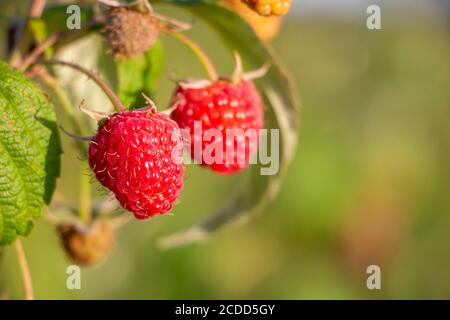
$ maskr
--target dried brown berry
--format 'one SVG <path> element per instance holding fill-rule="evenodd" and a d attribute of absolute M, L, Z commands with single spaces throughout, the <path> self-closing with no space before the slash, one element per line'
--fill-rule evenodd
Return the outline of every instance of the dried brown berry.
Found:
<path fill-rule="evenodd" d="M 85 229 L 72 224 L 62 224 L 58 226 L 58 231 L 65 249 L 72 261 L 79 266 L 89 266 L 97 264 L 103 260 L 111 250 L 114 240 L 114 232 L 110 226 L 104 221 L 97 221 Z"/>
<path fill-rule="evenodd" d="M 150 12 L 146 13 L 124 7 L 113 7 L 108 10 L 106 26 L 104 32 L 112 51 L 116 58 L 122 58 L 135 56 L 148 50 L 157 40 L 161 30 L 161 22 Z"/>

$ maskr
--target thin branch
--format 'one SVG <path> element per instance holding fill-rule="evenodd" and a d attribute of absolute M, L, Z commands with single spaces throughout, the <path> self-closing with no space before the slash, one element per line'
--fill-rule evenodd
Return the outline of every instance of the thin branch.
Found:
<path fill-rule="evenodd" d="M 87 32 L 84 30 L 70 30 L 66 31 L 58 31 L 54 33 L 41 43 L 36 46 L 36 48 L 23 58 L 22 62 L 18 65 L 18 69 L 24 72 L 32 65 L 36 63 L 41 56 L 45 51 L 46 49 L 67 38 L 71 37 L 75 37 L 83 34 Z M 99 22 L 94 19 L 87 22 L 86 26 L 89 30 L 94 29 L 100 26 Z"/>
<path fill-rule="evenodd" d="M 45 51 L 48 48 L 53 45 L 60 39 L 61 39 L 65 32 L 56 32 L 49 37 L 35 48 L 23 61 L 19 67 L 19 70 L 23 72 L 27 70 L 29 66 L 30 66 L 36 62 L 39 58 Z"/>
<path fill-rule="evenodd" d="M 237 51 L 234 52 L 235 62 L 235 69 L 231 77 L 231 81 L 236 84 L 242 81 L 243 71 L 242 59 Z"/>
<path fill-rule="evenodd" d="M 190 49 L 202 64 L 206 72 L 211 80 L 214 81 L 218 80 L 219 77 L 215 68 L 209 57 L 200 46 L 187 36 L 184 34 L 177 32 L 168 32 L 166 33 L 182 43 Z"/>
<path fill-rule="evenodd" d="M 80 193 L 79 212 L 79 216 L 82 221 L 88 226 L 91 221 L 92 216 L 91 213 L 91 189 L 90 176 L 84 171 L 90 169 L 86 162 L 83 162 L 81 170 L 80 185 Z"/>
<path fill-rule="evenodd" d="M 68 131 L 63 127 L 61 126 L 59 126 L 59 129 L 65 134 L 71 138 L 77 141 L 91 141 L 95 138 L 92 136 L 79 136 Z"/>
<path fill-rule="evenodd" d="M 9 61 L 10 65 L 15 66 L 20 64 L 22 60 L 22 56 L 21 49 L 27 44 L 25 44 L 27 37 L 27 32 L 26 28 L 27 24 L 30 19 L 40 18 L 43 12 L 47 0 L 32 0 L 27 10 L 27 16 L 20 21 L 19 25 L 16 30 L 17 34 L 15 38 L 11 44 L 11 50 L 9 56 Z"/>
<path fill-rule="evenodd" d="M 28 10 L 28 17 L 31 18 L 40 18 L 43 12 L 46 2 L 46 0 L 32 0 Z"/>
<path fill-rule="evenodd" d="M 51 65 L 53 64 L 67 66 L 79 71 L 83 73 L 96 82 L 97 84 L 104 92 L 110 100 L 114 107 L 119 111 L 124 111 L 125 108 L 116 94 L 100 76 L 91 71 L 86 69 L 79 65 L 74 63 L 57 60 L 48 60 L 41 63 Z"/>
<path fill-rule="evenodd" d="M 21 271 L 23 283 L 24 284 L 25 298 L 27 300 L 34 300 L 34 294 L 31 275 L 25 254 L 21 243 L 20 240 L 16 240 L 15 243 L 15 248 L 17 255 Z"/>
<path fill-rule="evenodd" d="M 196 242 L 203 240 L 207 238 L 208 234 L 205 230 L 203 230 L 199 227 L 194 227 L 181 232 L 162 238 L 157 241 L 157 247 L 163 250 L 171 249 L 172 248 L 191 243 Z"/>
<path fill-rule="evenodd" d="M 82 136 L 82 131 L 81 127 L 76 120 L 74 116 L 74 109 L 72 104 L 64 91 L 61 87 L 61 85 L 58 80 L 52 77 L 42 65 L 38 68 L 36 67 L 32 69 L 35 73 L 52 92 L 59 103 L 58 104 L 61 108 L 61 109 L 68 118 L 71 124 L 72 128 L 77 136 Z M 81 143 L 79 140 L 76 144 L 81 154 L 86 154 L 87 150 L 85 143 Z"/>
<path fill-rule="evenodd" d="M 121 214 L 120 216 L 112 218 L 108 220 L 110 226 L 115 230 L 120 228 L 128 223 L 133 220 L 132 215 L 125 214 Z"/>

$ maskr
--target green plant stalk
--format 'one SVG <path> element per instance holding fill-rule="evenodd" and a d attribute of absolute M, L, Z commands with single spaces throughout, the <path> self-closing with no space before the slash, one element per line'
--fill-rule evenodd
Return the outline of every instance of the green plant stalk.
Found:
<path fill-rule="evenodd" d="M 79 216 L 82 221 L 87 225 L 91 222 L 92 217 L 91 212 L 91 189 L 90 176 L 86 173 L 89 168 L 86 161 L 83 161 L 81 172 L 80 185 Z"/>
<path fill-rule="evenodd" d="M 182 43 L 188 48 L 189 48 L 196 57 L 200 62 L 205 70 L 210 80 L 215 81 L 219 79 L 217 72 L 214 66 L 209 57 L 199 45 L 186 35 L 179 32 L 167 32 L 167 34 L 171 36 Z"/>
<path fill-rule="evenodd" d="M 86 172 L 88 168 L 87 163 L 83 161 L 80 177 L 80 186 L 79 217 L 84 223 L 89 224 L 91 220 L 91 187 L 90 178 Z M 58 100 L 63 112 L 70 120 L 72 127 L 76 134 L 81 136 L 82 132 L 81 127 L 75 119 L 74 116 L 73 106 L 66 94 L 56 82 L 45 78 L 46 77 L 40 77 L 51 89 Z M 86 143 L 82 141 L 76 141 L 76 144 L 80 152 L 84 155 L 87 153 Z"/>
<path fill-rule="evenodd" d="M 45 51 L 45 50 L 53 45 L 62 37 L 63 33 L 59 32 L 54 34 L 49 37 L 35 48 L 28 56 L 24 58 L 22 62 L 18 68 L 23 72 L 27 70 L 32 64 L 36 62 L 39 58 Z"/>
<path fill-rule="evenodd" d="M 34 300 L 34 292 L 32 283 L 32 279 L 27 260 L 21 243 L 20 240 L 16 240 L 15 243 L 15 248 L 18 259 L 24 286 L 25 296 L 25 300 Z"/>
<path fill-rule="evenodd" d="M 46 4 L 46 0 L 32 0 L 29 7 L 28 12 L 28 17 L 31 18 L 37 18 L 41 17 L 42 14 L 45 6 Z"/>
<path fill-rule="evenodd" d="M 21 25 L 19 31 L 18 29 L 19 34 L 20 34 L 16 44 L 14 42 L 12 50 L 9 54 L 8 61 L 9 65 L 13 67 L 19 67 L 22 61 L 23 57 L 23 52 L 27 50 L 27 49 L 30 45 L 32 41 L 32 38 L 27 29 L 26 25 L 28 20 L 22 22 L 23 25 Z"/>
<path fill-rule="evenodd" d="M 49 65 L 58 65 L 67 66 L 80 72 L 84 74 L 94 81 L 103 91 L 109 99 L 117 111 L 123 111 L 126 109 L 116 94 L 100 76 L 93 72 L 75 63 L 57 60 L 47 60 L 42 62 L 42 64 Z"/>
<path fill-rule="evenodd" d="M 32 41 L 32 37 L 28 29 L 28 24 L 30 19 L 37 19 L 41 17 L 43 11 L 46 4 L 46 0 L 32 0 L 29 4 L 27 16 L 21 23 L 18 31 L 19 35 L 17 43 L 13 43 L 13 48 L 9 58 L 9 65 L 16 67 L 21 64 L 22 58 L 22 52 L 28 48 Z"/>
<path fill-rule="evenodd" d="M 66 94 L 62 89 L 57 82 L 50 78 L 46 76 L 40 76 L 40 78 L 44 83 L 53 93 L 59 103 L 58 104 L 63 112 L 68 118 L 70 122 L 72 129 L 76 135 L 82 136 L 82 131 L 81 127 L 76 120 L 74 116 L 74 109 L 72 104 Z M 76 140 L 76 145 L 82 155 L 85 155 L 87 152 L 86 142 Z"/>
<path fill-rule="evenodd" d="M 37 45 L 29 54 L 24 57 L 21 62 L 15 61 L 14 64 L 18 69 L 24 72 L 32 65 L 36 63 L 41 57 L 45 53 L 47 54 L 45 58 L 49 58 L 47 50 L 52 47 L 55 47 L 59 45 L 64 45 L 65 40 L 66 44 L 83 36 L 87 34 L 92 31 L 98 30 L 102 25 L 94 21 L 92 21 L 87 24 L 87 30 L 79 30 L 59 31 L 54 33 Z"/>

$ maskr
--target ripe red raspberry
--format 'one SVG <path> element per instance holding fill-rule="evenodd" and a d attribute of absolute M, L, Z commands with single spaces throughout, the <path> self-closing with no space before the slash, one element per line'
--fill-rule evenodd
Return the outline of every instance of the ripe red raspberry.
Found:
<path fill-rule="evenodd" d="M 259 129 L 263 128 L 263 103 L 260 95 L 252 82 L 242 79 L 236 83 L 228 80 L 220 80 L 212 82 L 200 87 L 187 85 L 182 83 L 177 88 L 173 98 L 173 104 L 175 108 L 171 115 L 173 119 L 177 122 L 181 129 L 188 129 L 191 136 L 191 143 L 190 150 L 192 158 L 216 172 L 224 174 L 231 174 L 246 168 L 251 157 L 257 149 L 259 137 Z M 209 129 L 218 129 L 221 133 L 223 163 L 211 163 L 205 157 L 205 149 L 211 146 L 216 141 L 205 141 L 205 132 Z M 258 130 L 256 135 L 247 134 L 243 136 L 238 134 L 239 129 L 253 129 Z M 202 127 L 202 134 L 194 131 L 194 121 L 201 121 Z M 197 153 L 194 147 L 196 141 L 201 140 L 201 154 Z M 237 133 L 235 137 L 227 137 L 226 130 Z M 232 146 L 230 155 L 230 149 L 227 145 Z M 227 157 L 233 161 L 226 161 Z"/>
<path fill-rule="evenodd" d="M 184 166 L 181 160 L 182 146 L 181 137 L 177 136 L 178 128 L 177 124 L 166 115 L 158 113 L 154 109 L 150 110 L 121 111 L 100 122 L 100 126 L 96 135 L 89 146 L 89 164 L 101 184 L 113 192 L 123 208 L 133 212 L 137 219 L 146 219 L 158 214 L 162 214 L 169 211 L 178 197 L 183 185 Z"/>

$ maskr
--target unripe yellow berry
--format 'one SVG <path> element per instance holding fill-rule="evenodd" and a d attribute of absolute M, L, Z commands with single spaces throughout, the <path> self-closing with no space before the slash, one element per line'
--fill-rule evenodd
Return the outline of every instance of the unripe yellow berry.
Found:
<path fill-rule="evenodd" d="M 245 2 L 259 14 L 263 16 L 281 16 L 287 14 L 290 9 L 293 0 L 242 0 Z"/>

